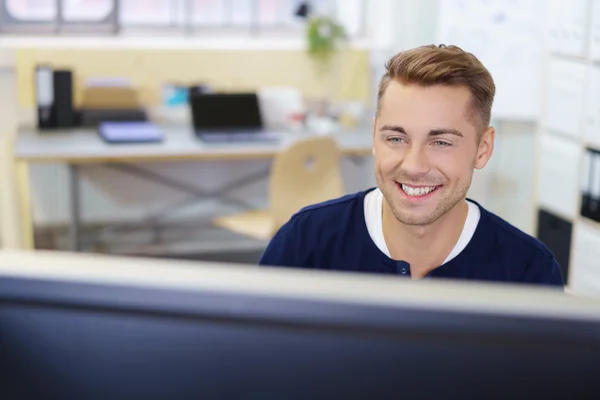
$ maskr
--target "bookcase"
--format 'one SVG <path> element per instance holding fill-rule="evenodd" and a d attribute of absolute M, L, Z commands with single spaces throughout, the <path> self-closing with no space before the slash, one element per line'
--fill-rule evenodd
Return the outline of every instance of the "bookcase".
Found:
<path fill-rule="evenodd" d="M 553 0 L 548 3 L 545 15 L 546 42 L 541 93 L 541 109 L 534 157 L 536 168 L 534 211 L 538 237 L 552 250 L 562 266 L 569 291 L 576 295 L 589 295 L 600 296 L 600 0 Z"/>

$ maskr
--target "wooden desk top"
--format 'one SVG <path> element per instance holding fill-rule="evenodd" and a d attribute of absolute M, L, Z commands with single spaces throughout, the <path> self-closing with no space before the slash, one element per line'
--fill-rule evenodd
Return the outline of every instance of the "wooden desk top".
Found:
<path fill-rule="evenodd" d="M 15 146 L 15 156 L 17 160 L 38 163 L 52 162 L 79 164 L 121 162 L 155 162 L 205 160 L 242 160 L 271 158 L 291 142 L 308 135 L 300 133 L 284 133 L 282 141 L 275 143 L 242 143 L 208 144 L 196 138 L 190 128 L 183 127 L 163 127 L 166 136 L 162 143 L 140 144 L 110 144 L 103 141 L 94 129 L 80 129 L 47 131 L 41 132 L 34 129 L 20 129 Z M 342 131 L 332 135 L 336 138 L 343 154 L 349 156 L 367 156 L 371 154 L 371 134 L 369 130 L 357 131 Z"/>

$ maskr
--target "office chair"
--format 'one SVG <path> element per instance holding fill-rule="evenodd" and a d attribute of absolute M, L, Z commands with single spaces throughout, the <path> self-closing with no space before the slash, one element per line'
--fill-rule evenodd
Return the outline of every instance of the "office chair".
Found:
<path fill-rule="evenodd" d="M 340 152 L 334 139 L 329 137 L 314 137 L 296 141 L 276 156 L 272 165 L 269 180 L 269 206 L 267 210 L 254 210 L 217 218 L 213 220 L 213 224 L 218 227 L 259 240 L 269 240 L 276 232 L 284 224 L 298 211 L 303 207 L 339 197 L 344 194 L 344 190 L 340 163 L 341 159 Z"/>

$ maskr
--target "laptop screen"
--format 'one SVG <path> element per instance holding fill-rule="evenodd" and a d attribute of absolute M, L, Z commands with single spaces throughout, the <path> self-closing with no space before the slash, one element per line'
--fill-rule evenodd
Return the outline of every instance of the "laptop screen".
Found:
<path fill-rule="evenodd" d="M 262 128 L 262 122 L 257 94 L 255 93 L 209 93 L 205 94 L 197 94 L 189 98 L 194 127 L 195 131 L 210 130 L 233 129 Z"/>

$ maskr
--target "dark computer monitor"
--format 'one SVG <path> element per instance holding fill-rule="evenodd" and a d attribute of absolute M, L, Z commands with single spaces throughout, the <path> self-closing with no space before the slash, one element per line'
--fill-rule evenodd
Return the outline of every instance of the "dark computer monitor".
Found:
<path fill-rule="evenodd" d="M 194 128 L 196 132 L 211 131 L 231 131 L 253 129 L 259 129 L 263 127 L 258 97 L 256 93 L 199 93 L 191 96 L 189 100 Z"/>
<path fill-rule="evenodd" d="M 600 388 L 600 307 L 598 302 L 570 297 L 550 289 L 434 282 L 413 282 L 402 278 L 248 267 L 153 260 L 38 253 L 0 253 L 0 388 L 3 399 L 55 398 L 68 399 L 350 399 L 400 398 L 404 399 L 539 398 L 597 398 Z"/>

